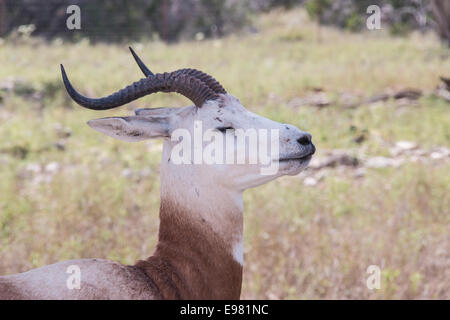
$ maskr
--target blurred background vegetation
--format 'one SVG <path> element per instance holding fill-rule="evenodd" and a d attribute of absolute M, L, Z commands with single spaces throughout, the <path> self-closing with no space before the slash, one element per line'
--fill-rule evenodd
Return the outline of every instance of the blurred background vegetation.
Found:
<path fill-rule="evenodd" d="M 88 119 L 129 114 L 139 107 L 185 106 L 189 101 L 177 94 L 157 94 L 137 100 L 120 109 L 98 113 L 80 108 L 67 97 L 60 77 L 59 62 L 64 64 L 76 89 L 89 96 L 104 96 L 142 77 L 126 46 L 131 45 L 155 73 L 186 67 L 198 68 L 212 74 L 251 111 L 311 132 L 318 150 L 309 169 L 296 177 L 285 177 L 245 193 L 244 284 L 242 298 L 296 299 L 381 299 L 450 299 L 450 196 L 450 50 L 448 46 L 448 1 L 328 1 L 260 0 L 238 1 L 169 0 L 165 1 L 0 0 L 0 274 L 15 273 L 67 259 L 98 257 L 130 264 L 151 254 L 157 238 L 159 202 L 159 168 L 162 142 L 154 140 L 130 145 L 94 132 L 85 124 Z M 380 4 L 383 29 L 369 31 L 365 27 L 368 4 Z M 81 30 L 66 29 L 66 5 L 77 4 L 81 7 Z M 382 271 L 381 290 L 366 289 L 367 266 L 378 265 Z"/>
<path fill-rule="evenodd" d="M 435 29 L 443 39 L 450 42 L 450 2 L 443 0 L 342 0 L 337 1 L 327 0 L 248 0 L 244 1 L 234 0 L 136 0 L 132 1 L 122 0 L 48 0 L 44 3 L 39 0 L 0 0 L 0 37 L 19 31 L 27 32 L 50 39 L 57 37 L 75 40 L 87 38 L 93 41 L 127 41 L 131 39 L 138 40 L 144 38 L 158 38 L 171 42 L 181 39 L 191 39 L 201 34 L 202 37 L 220 37 L 230 33 L 244 30 L 253 31 L 250 16 L 262 11 L 266 12 L 277 7 L 289 9 L 298 6 L 304 6 L 310 16 L 315 18 L 322 24 L 326 24 L 353 31 L 359 31 L 366 26 L 366 8 L 371 5 L 378 5 L 381 9 L 384 26 L 388 26 L 392 33 L 403 35 L 413 30 L 424 30 Z M 80 6 L 83 10 L 83 28 L 78 32 L 67 32 L 66 23 L 66 8 L 73 4 Z M 23 29 L 26 25 L 33 29 Z"/>

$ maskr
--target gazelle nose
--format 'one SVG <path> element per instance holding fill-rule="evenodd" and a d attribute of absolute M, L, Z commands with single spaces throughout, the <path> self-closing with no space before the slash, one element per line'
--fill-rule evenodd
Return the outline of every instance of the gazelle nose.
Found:
<path fill-rule="evenodd" d="M 304 146 L 311 144 L 311 138 L 312 138 L 311 134 L 307 133 L 303 133 L 300 138 L 297 139 L 297 142 Z"/>

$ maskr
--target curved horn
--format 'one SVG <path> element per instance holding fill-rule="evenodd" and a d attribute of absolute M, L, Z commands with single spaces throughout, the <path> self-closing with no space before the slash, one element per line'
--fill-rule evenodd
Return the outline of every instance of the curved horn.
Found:
<path fill-rule="evenodd" d="M 158 92 L 176 92 L 182 94 L 193 102 L 197 107 L 201 107 L 207 100 L 214 100 L 219 98 L 218 94 L 213 91 L 203 82 L 197 78 L 183 73 L 179 73 L 179 70 L 169 73 L 157 74 L 151 77 L 144 78 L 106 97 L 94 99 L 83 96 L 74 89 L 69 80 L 61 63 L 61 69 L 63 81 L 66 89 L 71 98 L 80 105 L 86 108 L 96 110 L 105 110 L 114 108 L 128 103 L 146 95 Z"/>
<path fill-rule="evenodd" d="M 195 77 L 203 82 L 213 91 L 218 94 L 226 94 L 226 91 L 220 83 L 211 76 L 199 70 L 193 69 L 187 68 L 189 69 L 181 69 L 177 71 L 180 74 L 184 74 Z M 131 47 L 129 48 L 135 60 L 142 71 L 147 78 L 150 75 L 154 75 L 146 66 L 142 61 L 137 55 Z"/>
<path fill-rule="evenodd" d="M 196 69 L 187 68 L 185 69 L 181 69 L 177 71 L 181 74 L 190 75 L 188 76 L 193 76 L 200 80 L 209 86 L 211 90 L 218 94 L 226 94 L 227 92 L 219 82 L 211 76 L 201 71 Z"/>
<path fill-rule="evenodd" d="M 149 70 L 139 57 L 137 55 L 131 47 L 129 47 L 129 49 L 131 52 L 136 62 L 146 77 L 150 76 L 154 76 L 153 72 Z"/>

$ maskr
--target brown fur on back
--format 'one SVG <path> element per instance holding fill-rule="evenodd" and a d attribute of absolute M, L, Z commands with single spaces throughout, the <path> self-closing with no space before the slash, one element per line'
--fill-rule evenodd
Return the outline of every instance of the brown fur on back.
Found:
<path fill-rule="evenodd" d="M 25 298 L 22 294 L 20 290 L 16 288 L 16 286 L 5 279 L 0 278 L 0 300 L 21 300 Z"/>

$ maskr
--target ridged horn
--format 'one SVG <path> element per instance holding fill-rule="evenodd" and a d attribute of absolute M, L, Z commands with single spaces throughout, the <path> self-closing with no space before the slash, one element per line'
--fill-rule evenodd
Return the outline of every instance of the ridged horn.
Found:
<path fill-rule="evenodd" d="M 187 68 L 185 69 L 181 69 L 177 71 L 180 74 L 186 74 L 197 78 L 206 84 L 213 91 L 218 94 L 226 94 L 227 92 L 219 82 L 211 76 L 201 71 L 194 69 Z M 146 77 L 153 74 L 142 61 L 131 47 L 129 48 L 135 60 L 142 71 Z"/>
<path fill-rule="evenodd" d="M 69 80 L 61 63 L 61 69 L 63 81 L 66 89 L 71 98 L 80 105 L 86 108 L 94 110 L 105 110 L 118 107 L 128 103 L 146 95 L 158 92 L 176 92 L 182 94 L 193 102 L 197 107 L 201 107 L 206 101 L 219 99 L 219 95 L 215 92 L 202 81 L 194 76 L 181 72 L 183 70 L 178 70 L 168 73 L 157 74 L 140 80 L 106 97 L 98 98 L 89 98 L 82 95 L 75 90 Z"/>

